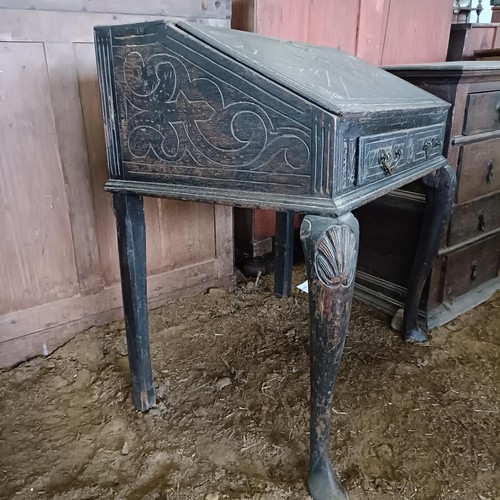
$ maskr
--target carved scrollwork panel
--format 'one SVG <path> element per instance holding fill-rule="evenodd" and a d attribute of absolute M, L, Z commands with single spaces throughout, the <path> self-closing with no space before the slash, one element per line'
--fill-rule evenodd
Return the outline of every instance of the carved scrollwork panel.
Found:
<path fill-rule="evenodd" d="M 183 182 L 197 176 L 210 185 L 210 178 L 221 180 L 227 178 L 248 185 L 248 189 L 269 190 L 285 186 L 296 192 L 307 193 L 310 189 L 311 167 L 311 130 L 273 107 L 273 102 L 264 103 L 243 92 L 226 77 L 223 82 L 214 72 L 172 52 L 168 47 L 158 42 L 136 46 L 131 52 L 129 47 L 114 47 L 115 73 L 120 90 L 120 110 L 123 115 L 121 140 L 124 147 L 123 159 L 127 172 L 134 176 L 154 175 L 177 182 Z M 185 168 L 191 169 L 188 175 Z"/>

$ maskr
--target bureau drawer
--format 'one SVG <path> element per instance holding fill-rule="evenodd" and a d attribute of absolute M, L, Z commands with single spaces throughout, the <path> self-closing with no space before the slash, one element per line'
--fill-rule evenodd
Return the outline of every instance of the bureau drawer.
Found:
<path fill-rule="evenodd" d="M 497 276 L 500 256 L 500 233 L 482 241 L 451 253 L 447 257 L 444 292 L 443 300 L 449 300 L 461 295 L 487 281 Z"/>
<path fill-rule="evenodd" d="M 357 185 L 365 185 L 397 173 L 407 170 L 434 158 L 439 157 L 442 153 L 444 133 L 444 125 L 435 125 L 428 127 L 405 130 L 397 132 L 361 137 L 359 141 L 359 164 L 357 180 Z"/>
<path fill-rule="evenodd" d="M 462 146 L 458 185 L 457 200 L 457 204 L 466 201 L 500 190 L 500 138 L 499 138 Z"/>
<path fill-rule="evenodd" d="M 492 92 L 473 93 L 468 95 L 467 109 L 464 124 L 464 134 L 469 135 L 496 130 L 500 130 L 500 91 L 490 91 Z"/>
<path fill-rule="evenodd" d="M 471 202 L 457 205 L 454 209 L 451 221 L 448 242 L 449 246 L 456 244 L 492 231 L 500 227 L 500 192 Z"/>

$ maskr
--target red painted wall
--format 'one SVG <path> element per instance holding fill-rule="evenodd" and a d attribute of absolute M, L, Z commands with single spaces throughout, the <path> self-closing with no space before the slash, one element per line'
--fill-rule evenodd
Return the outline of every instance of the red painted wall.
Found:
<path fill-rule="evenodd" d="M 452 13 L 452 9 L 449 0 L 370 0 L 312 0 L 308 1 L 272 0 L 255 0 L 254 6 L 255 18 L 254 30 L 262 34 L 335 47 L 356 55 L 374 64 L 393 64 L 444 61 L 446 56 Z"/>

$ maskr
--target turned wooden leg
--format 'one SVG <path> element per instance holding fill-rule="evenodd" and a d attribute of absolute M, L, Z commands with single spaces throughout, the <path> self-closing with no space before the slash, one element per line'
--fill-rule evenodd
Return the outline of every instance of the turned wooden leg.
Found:
<path fill-rule="evenodd" d="M 402 334 L 405 340 L 409 342 L 424 342 L 428 340 L 428 336 L 417 324 L 418 307 L 426 281 L 428 277 L 438 250 L 441 239 L 450 219 L 455 194 L 456 178 L 454 170 L 447 165 L 423 178 L 423 182 L 426 186 L 426 202 L 421 233 L 410 277 L 404 311 Z"/>
<path fill-rule="evenodd" d="M 155 403 L 155 399 L 150 350 L 147 299 L 145 222 L 142 196 L 128 195 L 116 193 L 112 195 L 117 225 L 118 243 L 121 279 L 129 362 L 132 382 L 132 393 L 134 406 L 141 411 L 148 411 Z"/>
<path fill-rule="evenodd" d="M 274 287 L 276 297 L 287 297 L 291 295 L 293 261 L 294 227 L 294 212 L 289 211 L 287 212 L 276 212 L 276 219 L 275 254 Z"/>
<path fill-rule="evenodd" d="M 330 421 L 334 388 L 346 337 L 350 315 L 358 250 L 359 230 L 357 221 L 351 213 L 337 218 L 307 216 L 301 226 L 301 237 L 308 270 L 310 318 L 311 386 L 310 457 L 310 468 L 308 482 L 308 488 L 311 495 L 315 500 L 344 500 L 349 497 L 337 479 L 331 464 L 329 452 Z"/>

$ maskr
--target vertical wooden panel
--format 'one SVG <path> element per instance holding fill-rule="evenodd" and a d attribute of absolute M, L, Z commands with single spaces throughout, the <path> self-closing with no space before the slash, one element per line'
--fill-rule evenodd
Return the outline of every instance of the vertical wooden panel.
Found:
<path fill-rule="evenodd" d="M 379 65 L 382 60 L 383 47 L 385 38 L 389 8 L 391 0 L 360 0 L 356 55 L 368 62 L 375 65 Z"/>
<path fill-rule="evenodd" d="M 255 0 L 232 0 L 232 11 L 231 28 L 251 32 L 255 31 Z"/>
<path fill-rule="evenodd" d="M 421 0 L 417 3 L 413 0 L 391 0 L 381 64 L 421 63 L 445 61 L 447 50 L 452 13 L 449 0 Z"/>
<path fill-rule="evenodd" d="M 45 47 L 51 92 L 51 96 L 63 173 L 67 191 L 70 217 L 80 291 L 84 294 L 96 292 L 102 289 L 103 283 L 95 227 L 95 219 L 88 165 L 88 158 L 85 143 L 85 136 L 79 99 L 78 80 L 72 43 L 46 43 Z"/>
<path fill-rule="evenodd" d="M 150 197 L 144 197 L 144 204 L 146 223 L 146 233 L 147 243 L 146 247 L 147 269 L 148 274 L 157 274 L 162 267 L 162 255 L 161 228 L 161 224 L 159 220 L 159 204 L 163 201 Z"/>
<path fill-rule="evenodd" d="M 0 253 L 0 275 L 2 279 L 0 290 L 0 314 L 75 295 L 79 292 L 66 197 L 57 146 L 56 132 L 52 111 L 44 48 L 42 44 L 19 43 L 0 45 Z"/>
<path fill-rule="evenodd" d="M 309 37 L 309 15 L 310 1 L 292 2 L 289 0 L 258 0 L 256 7 L 256 32 L 264 35 L 268 35 L 298 41 L 307 41 Z"/>
<path fill-rule="evenodd" d="M 118 282 L 120 278 L 117 256 L 118 254 L 116 228 L 112 205 L 112 199 L 110 194 L 104 191 L 104 185 L 108 178 L 106 154 L 104 139 L 104 132 L 93 44 L 78 43 L 73 45 L 78 72 L 78 79 L 86 139 L 96 218 L 96 228 L 98 240 L 100 260 L 105 284 L 109 285 Z"/>
<path fill-rule="evenodd" d="M 344 0 L 310 0 L 309 34 L 308 41 L 313 44 L 329 46 L 337 48 L 355 55 L 356 47 L 356 41 L 359 7 L 360 0 L 352 0 L 348 2 Z"/>
<path fill-rule="evenodd" d="M 492 48 L 500 48 L 500 27 L 497 26 L 495 30 L 495 37 Z"/>
<path fill-rule="evenodd" d="M 159 253 L 161 260 L 161 270 L 174 269 L 200 261 L 214 259 L 216 254 L 215 241 L 214 208 L 213 204 L 207 204 L 170 200 L 158 200 L 159 215 L 157 219 L 159 226 L 161 247 Z"/>
<path fill-rule="evenodd" d="M 215 205 L 214 207 L 216 239 L 215 237 L 217 259 L 218 275 L 221 279 L 227 276 L 233 276 L 234 268 L 234 246 L 233 217 L 233 207 L 219 205 Z"/>
<path fill-rule="evenodd" d="M 469 30 L 465 40 L 465 43 L 463 51 L 463 59 L 474 59 L 474 50 L 490 49 L 494 47 L 496 32 L 496 27 L 483 26 L 473 27 Z"/>
<path fill-rule="evenodd" d="M 215 243 L 214 205 L 182 201 L 146 198 L 145 203 L 147 238 L 147 244 L 148 274 L 156 274 L 216 258 Z"/>
<path fill-rule="evenodd" d="M 275 212 L 268 210 L 255 210 L 253 224 L 254 222 L 254 239 L 259 240 L 267 238 L 274 236 L 275 232 Z"/>

